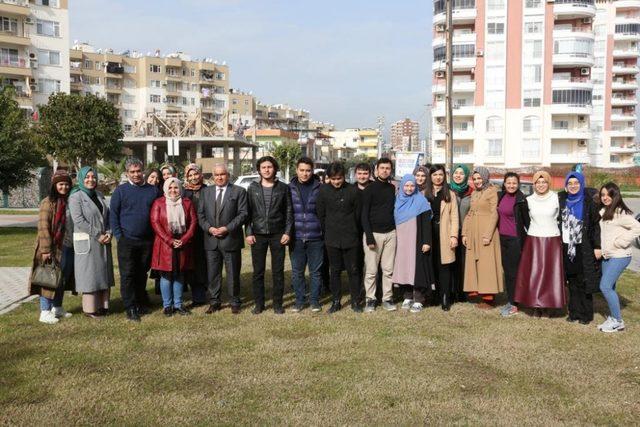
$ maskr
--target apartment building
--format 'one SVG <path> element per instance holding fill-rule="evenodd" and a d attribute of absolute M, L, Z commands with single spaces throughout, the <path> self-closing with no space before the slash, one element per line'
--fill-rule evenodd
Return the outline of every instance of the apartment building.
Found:
<path fill-rule="evenodd" d="M 246 93 L 234 89 L 230 89 L 229 94 L 229 122 L 235 127 L 252 128 L 255 124 L 256 103 L 254 98 L 251 93 Z"/>
<path fill-rule="evenodd" d="M 366 155 L 368 159 L 374 159 L 378 158 L 378 149 L 379 131 L 376 129 L 362 129 L 359 131 L 360 141 L 358 147 L 357 153 L 358 155 L 362 154 Z"/>
<path fill-rule="evenodd" d="M 305 130 L 310 129 L 310 116 L 309 111 L 299 109 L 295 109 L 285 104 L 268 105 L 258 102 L 255 108 L 255 116 L 256 126 L 260 129 L 270 129 L 268 128 L 287 130 Z"/>
<path fill-rule="evenodd" d="M 419 123 L 407 118 L 406 119 L 398 121 L 392 124 L 391 129 L 391 145 L 393 151 L 420 151 L 419 130 Z"/>
<path fill-rule="evenodd" d="M 91 93 L 105 98 L 114 104 L 120 111 L 125 134 L 131 136 L 144 136 L 150 130 L 145 128 L 151 123 L 147 118 L 151 115 L 157 117 L 190 118 L 199 117 L 214 134 L 222 134 L 230 122 L 229 111 L 230 96 L 229 83 L 229 67 L 225 64 L 219 64 L 211 59 L 195 60 L 188 55 L 181 52 L 174 53 L 163 56 L 159 52 L 143 54 L 133 51 L 114 53 L 111 49 L 97 50 L 89 44 L 83 43 L 74 45 L 69 54 L 71 92 L 82 94 Z M 234 93 L 234 100 L 244 101 L 244 95 Z"/>
<path fill-rule="evenodd" d="M 17 103 L 29 114 L 39 105 L 46 103 L 50 94 L 56 92 L 69 92 L 69 61 L 68 57 L 69 35 L 68 0 L 0 0 L 0 78 L 2 86 L 9 85 L 15 87 Z"/>
<path fill-rule="evenodd" d="M 604 167 L 624 167 L 633 164 L 637 149 L 635 134 L 638 42 L 640 38 L 640 1 L 584 0 L 453 0 L 453 113 L 454 161 L 498 167 L 513 167 L 565 165 L 581 162 Z M 431 146 L 433 162 L 445 162 L 445 120 L 445 0 L 435 0 L 434 4 L 433 71 L 433 125 Z"/>

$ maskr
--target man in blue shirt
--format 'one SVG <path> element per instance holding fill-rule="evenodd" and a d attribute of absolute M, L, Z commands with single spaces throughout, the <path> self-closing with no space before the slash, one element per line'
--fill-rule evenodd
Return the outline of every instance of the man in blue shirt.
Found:
<path fill-rule="evenodd" d="M 143 164 L 138 158 L 128 158 L 125 165 L 128 182 L 118 186 L 112 196 L 110 204 L 110 222 L 112 231 L 117 240 L 118 257 L 121 287 L 121 293 L 128 320 L 139 322 L 141 314 L 149 314 L 148 303 L 148 296 L 146 292 L 147 274 L 150 266 L 154 236 L 150 223 L 150 211 L 152 203 L 159 196 L 157 188 L 146 183 L 142 172 Z"/>

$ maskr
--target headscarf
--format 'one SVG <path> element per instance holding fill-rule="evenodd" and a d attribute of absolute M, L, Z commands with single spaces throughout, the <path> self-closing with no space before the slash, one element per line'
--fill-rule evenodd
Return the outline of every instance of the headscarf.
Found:
<path fill-rule="evenodd" d="M 194 163 L 190 163 L 185 167 L 184 182 L 184 189 L 194 191 L 199 191 L 203 185 L 203 175 L 201 170 L 199 166 Z M 200 177 L 198 183 L 192 185 L 188 180 L 188 176 L 190 171 L 194 170 L 200 173 Z"/>
<path fill-rule="evenodd" d="M 79 191 L 86 193 L 90 197 L 95 197 L 96 192 L 95 188 L 93 189 L 89 189 L 85 186 L 84 181 L 89 172 L 93 172 L 97 180 L 98 176 L 96 171 L 90 166 L 86 166 L 81 168 L 77 175 L 77 184 L 73 188 L 69 194 L 73 194 Z"/>
<path fill-rule="evenodd" d="M 425 196 L 418 190 L 415 181 L 415 177 L 411 174 L 407 174 L 402 178 L 396 198 L 394 210 L 394 217 L 396 225 L 406 222 L 416 217 L 422 213 L 431 210 L 431 207 Z M 404 185 L 408 182 L 412 182 L 416 188 L 411 195 L 407 195 L 404 191 Z"/>
<path fill-rule="evenodd" d="M 449 185 L 452 190 L 457 193 L 460 197 L 464 196 L 467 192 L 469 188 L 468 182 L 470 173 L 469 168 L 463 164 L 459 164 L 454 166 L 451 170 L 451 177 Z M 462 169 L 464 175 L 464 179 L 463 183 L 459 184 L 455 183 L 453 179 L 453 173 L 458 169 Z"/>
<path fill-rule="evenodd" d="M 551 185 L 551 177 L 549 173 L 543 170 L 541 170 L 536 172 L 533 176 L 533 182 L 534 194 L 538 196 L 543 196 L 547 195 L 550 191 Z M 548 189 L 546 193 L 542 194 L 540 194 L 537 192 L 535 184 L 539 178 L 543 178 L 548 184 Z"/>
<path fill-rule="evenodd" d="M 160 167 L 161 174 L 164 169 L 168 169 L 169 170 L 172 177 L 175 177 L 176 173 L 176 170 L 174 166 L 169 164 L 165 164 Z"/>
<path fill-rule="evenodd" d="M 414 177 L 418 172 L 422 172 L 424 173 L 426 177 L 425 181 L 422 185 L 418 185 L 416 184 L 418 188 L 421 192 L 425 190 L 426 188 L 426 183 L 430 176 L 428 168 L 422 165 L 418 165 L 414 170 L 413 173 Z"/>
<path fill-rule="evenodd" d="M 483 181 L 482 188 L 481 186 L 481 191 L 486 189 L 490 184 L 490 171 L 485 167 L 479 166 L 475 168 L 472 175 L 477 173 L 482 177 Z"/>
<path fill-rule="evenodd" d="M 562 213 L 562 220 L 563 230 L 567 232 L 568 236 L 568 246 L 567 255 L 572 263 L 576 255 L 577 245 L 582 243 L 583 217 L 583 210 L 585 190 L 585 179 L 582 173 L 576 172 L 570 172 L 565 179 L 565 189 L 570 178 L 576 178 L 580 184 L 580 188 L 577 194 L 571 194 L 568 190 L 566 205 Z"/>
<path fill-rule="evenodd" d="M 55 210 L 51 226 L 51 234 L 53 237 L 53 241 L 56 247 L 61 248 L 64 238 L 65 232 L 67 197 L 59 195 L 61 196 L 56 198 Z M 67 182 L 71 187 L 72 181 L 70 176 L 66 170 L 58 169 L 53 175 L 51 180 L 53 189 L 57 194 L 56 184 L 60 182 Z"/>
<path fill-rule="evenodd" d="M 171 230 L 175 234 L 183 234 L 186 230 L 186 226 L 185 213 L 182 204 L 182 197 L 181 199 L 182 188 L 179 179 L 175 177 L 171 177 L 164 182 L 163 189 L 166 202 L 167 216 L 168 224 Z M 175 183 L 178 187 L 178 196 L 175 198 L 171 198 L 168 193 L 170 185 Z"/>

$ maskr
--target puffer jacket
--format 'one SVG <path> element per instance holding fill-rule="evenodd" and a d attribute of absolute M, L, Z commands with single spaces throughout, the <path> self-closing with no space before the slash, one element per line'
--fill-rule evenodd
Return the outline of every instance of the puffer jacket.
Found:
<path fill-rule="evenodd" d="M 271 204 L 268 210 L 265 204 L 264 195 L 261 183 L 257 181 L 251 183 L 247 191 L 247 197 L 249 212 L 249 218 L 246 227 L 245 232 L 247 236 L 258 234 L 262 235 L 269 234 L 286 234 L 291 236 L 294 221 L 293 216 L 293 209 L 290 190 L 288 186 L 277 179 L 273 186 Z"/>
<path fill-rule="evenodd" d="M 289 185 L 291 192 L 293 206 L 294 220 L 294 235 L 295 240 L 308 241 L 313 241 L 322 240 L 322 228 L 317 213 L 316 205 L 321 185 L 320 181 L 316 177 L 312 177 L 313 182 L 311 191 L 308 198 L 306 205 L 303 201 L 302 195 L 299 187 L 300 185 L 297 177 L 293 177 Z"/>

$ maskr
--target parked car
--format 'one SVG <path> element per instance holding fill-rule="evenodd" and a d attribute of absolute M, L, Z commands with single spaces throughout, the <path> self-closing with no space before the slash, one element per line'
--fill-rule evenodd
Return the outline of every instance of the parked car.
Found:
<path fill-rule="evenodd" d="M 530 182 L 521 181 L 520 184 L 520 189 L 524 194 L 526 196 L 532 195 L 534 191 L 533 188 L 533 184 L 534 183 Z M 503 183 L 503 179 L 491 179 L 490 182 L 501 190 Z"/>
<path fill-rule="evenodd" d="M 234 184 L 244 188 L 246 191 L 251 183 L 251 182 L 258 181 L 260 177 L 258 174 L 254 174 L 250 175 L 246 175 L 240 176 L 233 182 Z M 286 184 L 290 183 L 289 182 L 278 174 L 277 176 L 278 180 Z"/>

